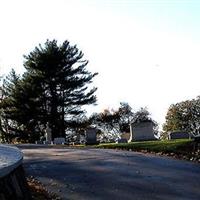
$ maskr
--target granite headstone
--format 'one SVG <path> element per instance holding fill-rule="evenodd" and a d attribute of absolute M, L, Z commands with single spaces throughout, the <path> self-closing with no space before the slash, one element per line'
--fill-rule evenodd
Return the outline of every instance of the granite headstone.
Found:
<path fill-rule="evenodd" d="M 153 123 L 150 121 L 146 122 L 132 123 L 131 122 L 130 129 L 130 138 L 128 142 L 139 141 L 155 140 L 156 139 L 154 135 L 153 127 Z"/>

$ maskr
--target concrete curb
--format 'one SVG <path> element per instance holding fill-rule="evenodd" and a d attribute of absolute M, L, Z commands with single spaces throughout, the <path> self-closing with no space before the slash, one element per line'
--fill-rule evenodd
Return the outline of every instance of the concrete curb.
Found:
<path fill-rule="evenodd" d="M 30 200 L 31 198 L 30 192 L 27 184 L 24 171 L 22 166 L 23 156 L 22 152 L 17 148 L 12 146 L 4 145 L 0 145 L 0 200 Z"/>
<path fill-rule="evenodd" d="M 5 176 L 12 172 L 15 169 L 20 165 L 22 164 L 23 159 L 23 155 L 21 151 L 17 148 L 12 146 L 13 147 L 6 145 L 0 145 L 0 178 Z"/>

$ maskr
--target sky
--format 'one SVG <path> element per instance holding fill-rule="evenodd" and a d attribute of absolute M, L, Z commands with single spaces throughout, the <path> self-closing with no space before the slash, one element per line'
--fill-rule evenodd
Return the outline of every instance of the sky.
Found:
<path fill-rule="evenodd" d="M 76 45 L 84 54 L 84 59 L 90 60 L 87 67 L 88 71 L 100 73 L 95 78 L 93 83 L 98 89 L 96 94 L 98 99 L 97 106 L 91 106 L 87 109 L 89 113 L 102 111 L 107 108 L 117 108 L 120 102 L 128 102 L 135 112 L 141 107 L 147 107 L 151 114 L 153 119 L 157 121 L 160 125 L 165 121 L 166 112 L 171 104 L 197 97 L 200 93 L 200 80 L 199 76 L 200 68 L 200 0 L 41 0 L 0 0 L 0 75 L 8 74 L 12 67 L 19 73 L 23 73 L 23 55 L 29 54 L 39 43 L 43 44 L 48 39 L 56 39 L 60 44 L 65 40 L 69 40 L 71 45 Z"/>

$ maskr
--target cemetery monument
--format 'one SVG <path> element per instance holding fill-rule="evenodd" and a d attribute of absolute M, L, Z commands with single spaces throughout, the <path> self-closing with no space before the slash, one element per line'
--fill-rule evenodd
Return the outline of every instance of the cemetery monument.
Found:
<path fill-rule="evenodd" d="M 48 123 L 47 122 L 47 126 L 45 130 L 45 140 L 46 138 L 45 143 L 50 144 L 51 144 L 52 138 L 52 133 L 51 128 L 50 128 Z"/>
<path fill-rule="evenodd" d="M 93 144 L 97 144 L 98 143 L 97 140 L 97 131 L 99 131 L 95 128 L 91 127 L 87 129 L 86 132 L 86 144 L 90 144 L 88 145 Z"/>
<path fill-rule="evenodd" d="M 190 134 L 186 132 L 182 131 L 172 131 L 174 132 L 169 132 L 168 134 L 168 138 L 169 140 L 174 139 L 189 139 L 190 138 Z"/>
<path fill-rule="evenodd" d="M 130 124 L 130 137 L 128 142 L 139 141 L 155 140 L 156 139 L 154 135 L 153 126 L 153 122 L 151 121 L 146 121 L 142 122 L 134 122 Z"/>

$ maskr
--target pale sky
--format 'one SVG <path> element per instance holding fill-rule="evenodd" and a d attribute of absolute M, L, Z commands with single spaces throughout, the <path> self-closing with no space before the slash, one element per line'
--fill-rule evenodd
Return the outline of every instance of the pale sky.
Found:
<path fill-rule="evenodd" d="M 72 45 L 77 44 L 78 48 L 85 54 L 84 58 L 89 60 L 88 70 L 92 72 L 97 72 L 100 74 L 95 77 L 94 85 L 98 87 L 97 95 L 98 99 L 98 106 L 94 107 L 90 107 L 89 112 L 97 111 L 101 111 L 105 108 L 115 108 L 119 106 L 119 102 L 128 102 L 134 110 L 145 107 L 152 113 L 152 117 L 161 124 L 164 122 L 165 116 L 168 108 L 170 104 L 189 99 L 194 98 L 200 94 L 200 22 L 200 0 L 16 0 L 0 0 L 0 69 L 1 74 L 7 74 L 12 67 L 19 73 L 23 73 L 23 55 L 28 53 L 36 47 L 39 43 L 43 43 L 48 39 L 57 39 L 60 43 L 68 39 Z"/>

